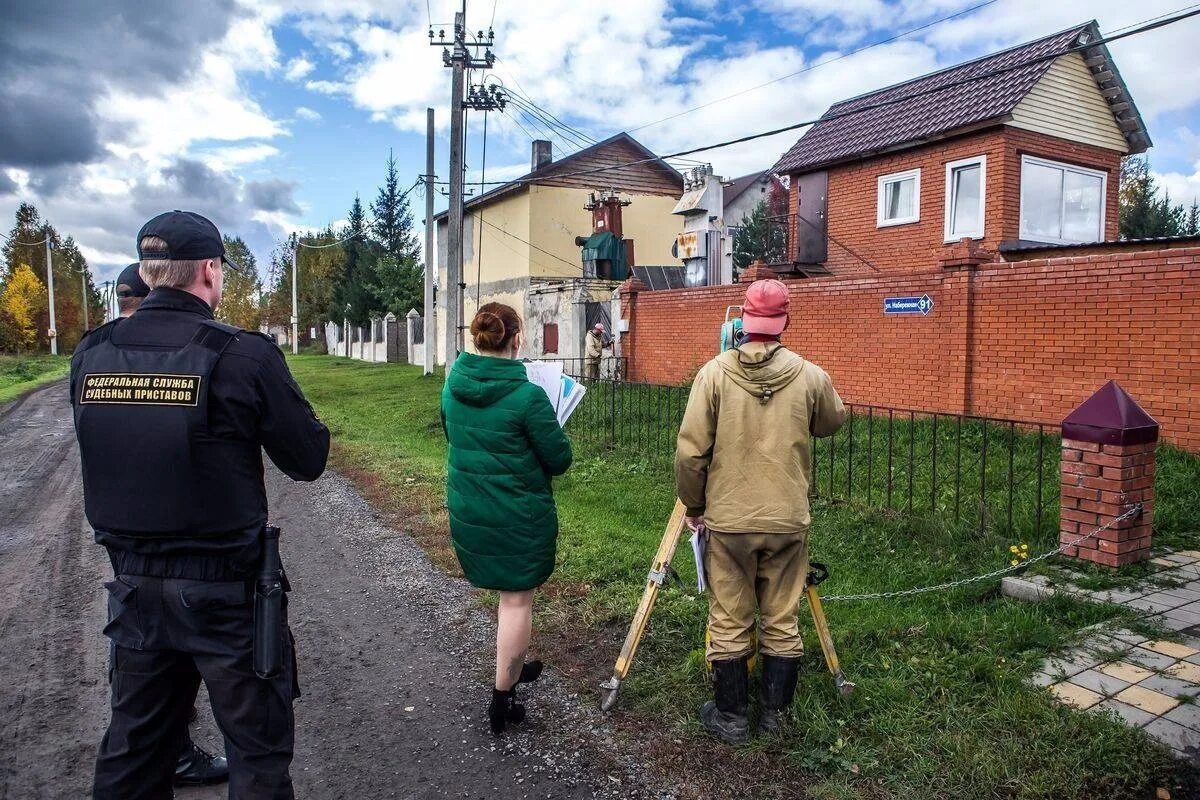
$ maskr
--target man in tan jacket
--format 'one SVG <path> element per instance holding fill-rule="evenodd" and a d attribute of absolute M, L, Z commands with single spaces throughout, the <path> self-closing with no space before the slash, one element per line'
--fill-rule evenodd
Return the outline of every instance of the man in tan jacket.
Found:
<path fill-rule="evenodd" d="M 748 739 L 748 666 L 757 611 L 762 668 L 759 731 L 773 733 L 795 694 L 802 645 L 797 618 L 808 566 L 809 490 L 812 481 L 811 438 L 834 435 L 846 418 L 846 410 L 825 371 L 783 347 L 778 339 L 789 323 L 787 287 L 779 280 L 759 280 L 749 286 L 743 306 L 743 342 L 705 364 L 695 379 L 678 437 L 675 469 L 678 496 L 687 508 L 688 526 L 706 536 L 705 566 L 710 602 L 708 659 L 712 666 L 715 697 L 701 709 L 702 725 L 730 745 Z"/>

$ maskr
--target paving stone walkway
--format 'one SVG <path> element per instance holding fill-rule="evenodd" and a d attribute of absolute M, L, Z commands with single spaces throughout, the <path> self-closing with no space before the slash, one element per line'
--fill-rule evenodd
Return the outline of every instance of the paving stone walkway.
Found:
<path fill-rule="evenodd" d="M 1037 600 L 1062 593 L 1143 611 L 1148 621 L 1174 633 L 1177 641 L 1153 640 L 1128 630 L 1098 625 L 1090 629 L 1083 644 L 1047 660 L 1032 680 L 1035 685 L 1046 687 L 1060 702 L 1091 712 L 1113 712 L 1128 724 L 1141 728 L 1170 747 L 1178 756 L 1200 766 L 1200 551 L 1172 551 L 1166 548 L 1150 562 L 1156 569 L 1136 586 L 1105 590 L 1088 590 L 1043 576 L 1004 578 L 1002 593 L 1022 599 Z"/>

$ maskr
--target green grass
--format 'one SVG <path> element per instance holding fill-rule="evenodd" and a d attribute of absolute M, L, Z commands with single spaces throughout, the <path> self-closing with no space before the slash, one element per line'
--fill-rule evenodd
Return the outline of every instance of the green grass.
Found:
<path fill-rule="evenodd" d="M 0 404 L 12 400 L 29 390 L 66 376 L 69 370 L 70 356 L 31 355 L 23 356 L 0 355 Z"/>
<path fill-rule="evenodd" d="M 848 702 L 836 698 L 810 626 L 805 625 L 806 657 L 793 722 L 779 738 L 757 741 L 733 754 L 704 738 L 693 718 L 707 691 L 702 652 L 705 600 L 674 588 L 664 591 L 625 688 L 622 713 L 663 731 L 661 741 L 681 740 L 684 768 L 703 775 L 720 797 L 736 787 L 749 796 L 801 796 L 800 786 L 815 798 L 1152 798 L 1156 787 L 1195 786 L 1193 776 L 1141 733 L 1102 716 L 1071 711 L 1024 683 L 1046 655 L 1079 640 L 1079 630 L 1107 618 L 1129 623 L 1112 608 L 1061 599 L 1034 605 L 1001 598 L 994 581 L 948 592 L 885 602 L 831 603 L 825 607 L 843 664 L 860 689 Z M 578 442 L 576 465 L 555 487 L 561 520 L 558 568 L 539 598 L 537 627 L 545 642 L 568 643 L 567 652 L 542 652 L 553 662 L 580 650 L 593 668 L 587 682 L 610 669 L 674 500 L 669 458 L 631 454 L 632 438 L 614 450 L 605 436 L 577 436 L 606 423 L 599 409 L 567 425 Z M 388 494 L 436 519 L 445 478 L 444 445 L 436 411 L 441 379 L 421 378 L 418 369 L 303 355 L 290 360 L 298 380 L 336 437 L 344 464 L 373 474 Z M 990 523 L 983 531 L 948 514 L 913 515 L 821 500 L 814 507 L 813 549 L 833 570 L 821 591 L 827 595 L 908 588 L 980 573 L 1005 565 L 1012 536 Z M 1182 532 L 1195 517 L 1181 506 L 1195 490 L 1198 458 L 1172 451 L 1160 464 L 1160 519 Z M 694 586 L 694 571 L 686 555 L 676 561 L 685 582 Z M 937 497 L 917 472 L 913 484 Z M 595 393 L 592 400 L 628 401 Z M 619 424 L 636 428 L 636 418 Z"/>

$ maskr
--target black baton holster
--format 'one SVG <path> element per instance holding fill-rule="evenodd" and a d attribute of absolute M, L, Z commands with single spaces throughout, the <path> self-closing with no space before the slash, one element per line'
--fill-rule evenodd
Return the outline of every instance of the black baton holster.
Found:
<path fill-rule="evenodd" d="M 283 643 L 282 621 L 285 580 L 279 553 L 280 528 L 273 526 L 265 526 L 263 534 L 263 555 L 261 568 L 256 583 L 254 604 L 253 669 L 260 678 L 269 679 L 279 674 L 282 667 Z"/>

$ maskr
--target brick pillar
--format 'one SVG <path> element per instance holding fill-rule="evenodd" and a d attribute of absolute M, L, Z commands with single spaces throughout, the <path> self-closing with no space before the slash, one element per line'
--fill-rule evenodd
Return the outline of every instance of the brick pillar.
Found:
<path fill-rule="evenodd" d="M 1114 381 L 1110 381 L 1068 415 L 1062 425 L 1060 543 L 1070 542 L 1100 526 L 1110 523 L 1139 502 L 1143 507 L 1141 514 L 1121 521 L 1097 535 L 1063 551 L 1066 555 L 1112 567 L 1143 561 L 1150 557 L 1154 496 L 1155 452 L 1160 426 Z"/>
<path fill-rule="evenodd" d="M 622 356 L 626 359 L 627 369 L 626 379 L 630 381 L 637 372 L 637 367 L 635 359 L 638 351 L 636 344 L 636 339 L 638 332 L 636 325 L 636 315 L 637 297 L 639 293 L 649 288 L 635 276 L 632 276 L 619 285 L 616 291 L 620 303 L 622 319 L 625 325 L 626 330 L 621 333 L 622 344 L 621 348 Z"/>
<path fill-rule="evenodd" d="M 759 280 L 770 279 L 778 279 L 779 275 L 775 270 L 767 266 L 760 260 L 751 263 L 744 271 L 739 274 L 737 283 L 746 284 Z"/>

